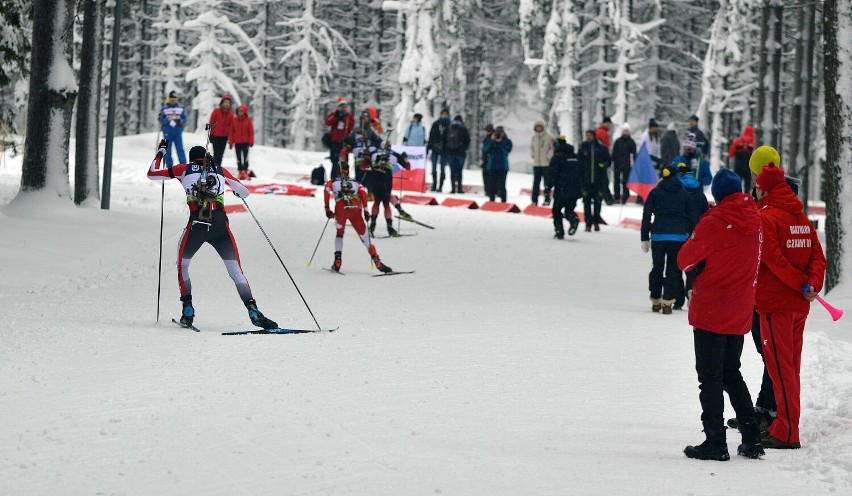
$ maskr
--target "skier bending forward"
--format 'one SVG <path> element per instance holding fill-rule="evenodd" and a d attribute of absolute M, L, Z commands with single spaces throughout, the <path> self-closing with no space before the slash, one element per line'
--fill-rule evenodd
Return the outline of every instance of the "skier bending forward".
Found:
<path fill-rule="evenodd" d="M 166 144 L 164 139 L 160 144 L 155 160 L 148 172 L 149 179 L 157 181 L 177 179 L 181 182 L 186 193 L 190 214 L 188 222 L 179 240 L 177 261 L 178 279 L 183 307 L 180 323 L 192 325 L 195 314 L 192 302 L 189 268 L 192 257 L 205 242 L 214 247 L 224 263 L 249 314 L 252 324 L 265 328 L 276 328 L 277 324 L 263 315 L 258 309 L 247 280 L 242 272 L 237 246 L 228 224 L 228 219 L 224 210 L 224 194 L 226 184 L 239 198 L 246 198 L 250 192 L 226 170 L 213 164 L 213 160 L 204 147 L 196 146 L 189 151 L 189 163 L 160 168 L 160 163 L 166 149 Z"/>
<path fill-rule="evenodd" d="M 366 211 L 367 197 L 366 191 L 359 183 L 348 178 L 349 166 L 346 162 L 341 161 L 339 165 L 339 177 L 327 183 L 324 192 L 325 213 L 329 219 L 334 218 L 336 229 L 334 260 L 331 270 L 339 273 L 342 262 L 342 252 L 344 232 L 347 220 L 351 222 L 353 227 L 368 250 L 377 269 L 384 273 L 392 272 L 392 269 L 381 261 L 367 231 L 365 221 L 370 221 L 370 213 Z M 329 204 L 332 197 L 335 201 L 334 213 L 330 208 Z"/>

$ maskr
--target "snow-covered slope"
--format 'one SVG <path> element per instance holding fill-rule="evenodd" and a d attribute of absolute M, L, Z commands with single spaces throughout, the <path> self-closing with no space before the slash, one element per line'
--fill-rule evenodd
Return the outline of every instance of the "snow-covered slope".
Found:
<path fill-rule="evenodd" d="M 650 313 L 645 288 L 650 259 L 640 251 L 637 232 L 613 228 L 554 241 L 549 219 L 435 207 L 406 207 L 415 217 L 438 227 L 434 231 L 403 224 L 412 237 L 376 241 L 383 259 L 397 270 L 416 270 L 416 274 L 374 279 L 365 250 L 348 231 L 344 251 L 345 278 L 320 270 L 332 260 L 332 236 L 327 231 L 312 269 L 305 267 L 325 222 L 319 198 L 252 196 L 248 200 L 323 326 L 341 327 L 335 334 L 221 337 L 220 332 L 251 327 L 231 281 L 213 249 L 203 247 L 191 265 L 200 335 L 166 323 L 180 312 L 173 255 L 186 215 L 179 185 L 167 184 L 161 324 L 155 324 L 160 187 L 144 178 L 155 140 L 154 134 L 118 139 L 110 212 L 37 197 L 0 210 L 0 407 L 0 494 L 488 494 L 846 494 L 852 485 L 852 345 L 834 337 L 849 332 L 848 317 L 835 324 L 817 307 L 809 320 L 803 363 L 803 450 L 769 453 L 760 461 L 701 462 L 684 458 L 681 449 L 702 439 L 691 332 L 684 311 L 668 316 Z M 282 324 L 304 327 L 313 323 L 263 236 L 247 213 L 230 216 L 245 271 L 262 311 Z M 253 164 L 263 180 L 281 172 L 308 172 L 322 157 L 318 154 L 254 147 Z M 0 172 L 0 199 L 5 204 L 14 196 L 19 176 L 14 160 Z M 755 394 L 760 375 L 758 354 L 749 345 L 743 353 L 744 375 Z M 828 295 L 835 304 L 852 308 L 848 290 Z M 513 192 L 530 180 L 521 175 L 510 178 Z M 738 434 L 729 432 L 729 449 L 736 451 Z"/>

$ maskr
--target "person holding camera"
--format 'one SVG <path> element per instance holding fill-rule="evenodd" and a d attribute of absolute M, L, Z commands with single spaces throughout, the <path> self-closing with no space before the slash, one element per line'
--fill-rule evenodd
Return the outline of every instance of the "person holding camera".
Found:
<path fill-rule="evenodd" d="M 481 158 L 481 163 L 483 187 L 486 198 L 491 196 L 490 189 L 491 185 L 490 176 L 488 168 L 488 163 L 490 159 L 490 155 L 484 151 L 484 146 L 487 140 L 493 135 L 494 129 L 493 124 L 489 123 L 483 128 L 483 136 Z"/>
<path fill-rule="evenodd" d="M 488 155 L 487 167 L 490 185 L 487 189 L 489 193 L 489 200 L 493 202 L 498 195 L 503 203 L 507 201 L 506 183 L 506 179 L 509 168 L 509 163 L 508 156 L 512 149 L 513 145 L 512 141 L 506 135 L 503 126 L 497 126 L 492 135 L 485 138 L 482 150 L 483 155 Z"/>
<path fill-rule="evenodd" d="M 355 127 L 355 122 L 354 117 L 349 110 L 347 101 L 340 96 L 337 101 L 337 109 L 326 116 L 325 124 L 331 128 L 328 137 L 328 143 L 332 165 L 330 176 L 332 180 L 338 176 L 339 159 L 340 153 L 344 146 L 344 139 L 351 134 Z"/>

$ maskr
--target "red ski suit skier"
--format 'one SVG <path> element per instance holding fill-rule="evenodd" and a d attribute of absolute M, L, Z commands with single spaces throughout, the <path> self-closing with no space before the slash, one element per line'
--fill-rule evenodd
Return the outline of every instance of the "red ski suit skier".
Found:
<path fill-rule="evenodd" d="M 822 290 L 826 261 L 816 231 L 803 212 L 803 206 L 784 179 L 784 172 L 776 166 L 766 166 L 756 180 L 757 188 L 768 195 L 759 200 L 763 237 L 763 250 L 757 282 L 756 307 L 760 316 L 761 336 L 765 362 L 772 381 L 777 404 L 777 417 L 767 430 L 770 435 L 784 443 L 791 444 L 799 443 L 800 393 L 800 373 L 804 326 L 810 307 L 810 301 L 804 297 L 803 287 L 808 283 L 816 293 Z"/>

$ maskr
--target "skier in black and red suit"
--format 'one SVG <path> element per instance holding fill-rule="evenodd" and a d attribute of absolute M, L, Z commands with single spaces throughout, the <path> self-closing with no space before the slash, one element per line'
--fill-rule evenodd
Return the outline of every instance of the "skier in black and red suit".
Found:
<path fill-rule="evenodd" d="M 348 219 L 366 247 L 377 269 L 384 273 L 392 272 L 391 268 L 382 262 L 367 232 L 365 221 L 370 219 L 370 214 L 366 211 L 367 197 L 365 189 L 356 181 L 348 179 L 349 166 L 344 160 L 339 163 L 339 178 L 330 181 L 325 185 L 324 194 L 325 213 L 329 219 L 334 218 L 336 230 L 334 261 L 330 269 L 339 273 L 342 263 L 342 252 L 344 231 Z M 333 197 L 335 203 L 334 212 L 330 207 L 330 202 Z"/>
<path fill-rule="evenodd" d="M 373 203 L 371 211 L 372 217 L 369 229 L 371 236 L 374 236 L 375 229 L 380 206 L 384 205 L 384 215 L 387 225 L 389 237 L 398 237 L 399 235 L 393 226 L 392 212 L 390 206 L 392 202 L 399 212 L 401 216 L 411 218 L 401 207 L 399 198 L 393 194 L 393 177 L 395 170 L 403 169 L 410 170 L 410 165 L 406 155 L 395 152 L 390 149 L 390 144 L 386 143 L 385 148 L 374 151 L 368 164 L 362 161 L 361 167 L 368 171 L 364 178 L 365 185 L 373 197 Z"/>
<path fill-rule="evenodd" d="M 157 181 L 176 179 L 180 181 L 186 193 L 190 214 L 188 222 L 179 240 L 177 261 L 178 279 L 183 307 L 180 323 L 188 326 L 192 325 L 195 313 L 192 301 L 189 267 L 192 258 L 204 243 L 211 244 L 222 259 L 248 311 L 252 324 L 265 328 L 276 328 L 277 324 L 266 317 L 259 311 L 241 267 L 237 245 L 229 228 L 227 215 L 224 210 L 224 194 L 226 186 L 230 187 L 237 197 L 246 198 L 250 192 L 229 172 L 218 165 L 204 147 L 196 146 L 189 151 L 189 163 L 159 168 L 167 147 L 164 139 L 160 144 L 156 157 L 148 172 L 149 179 Z"/>

